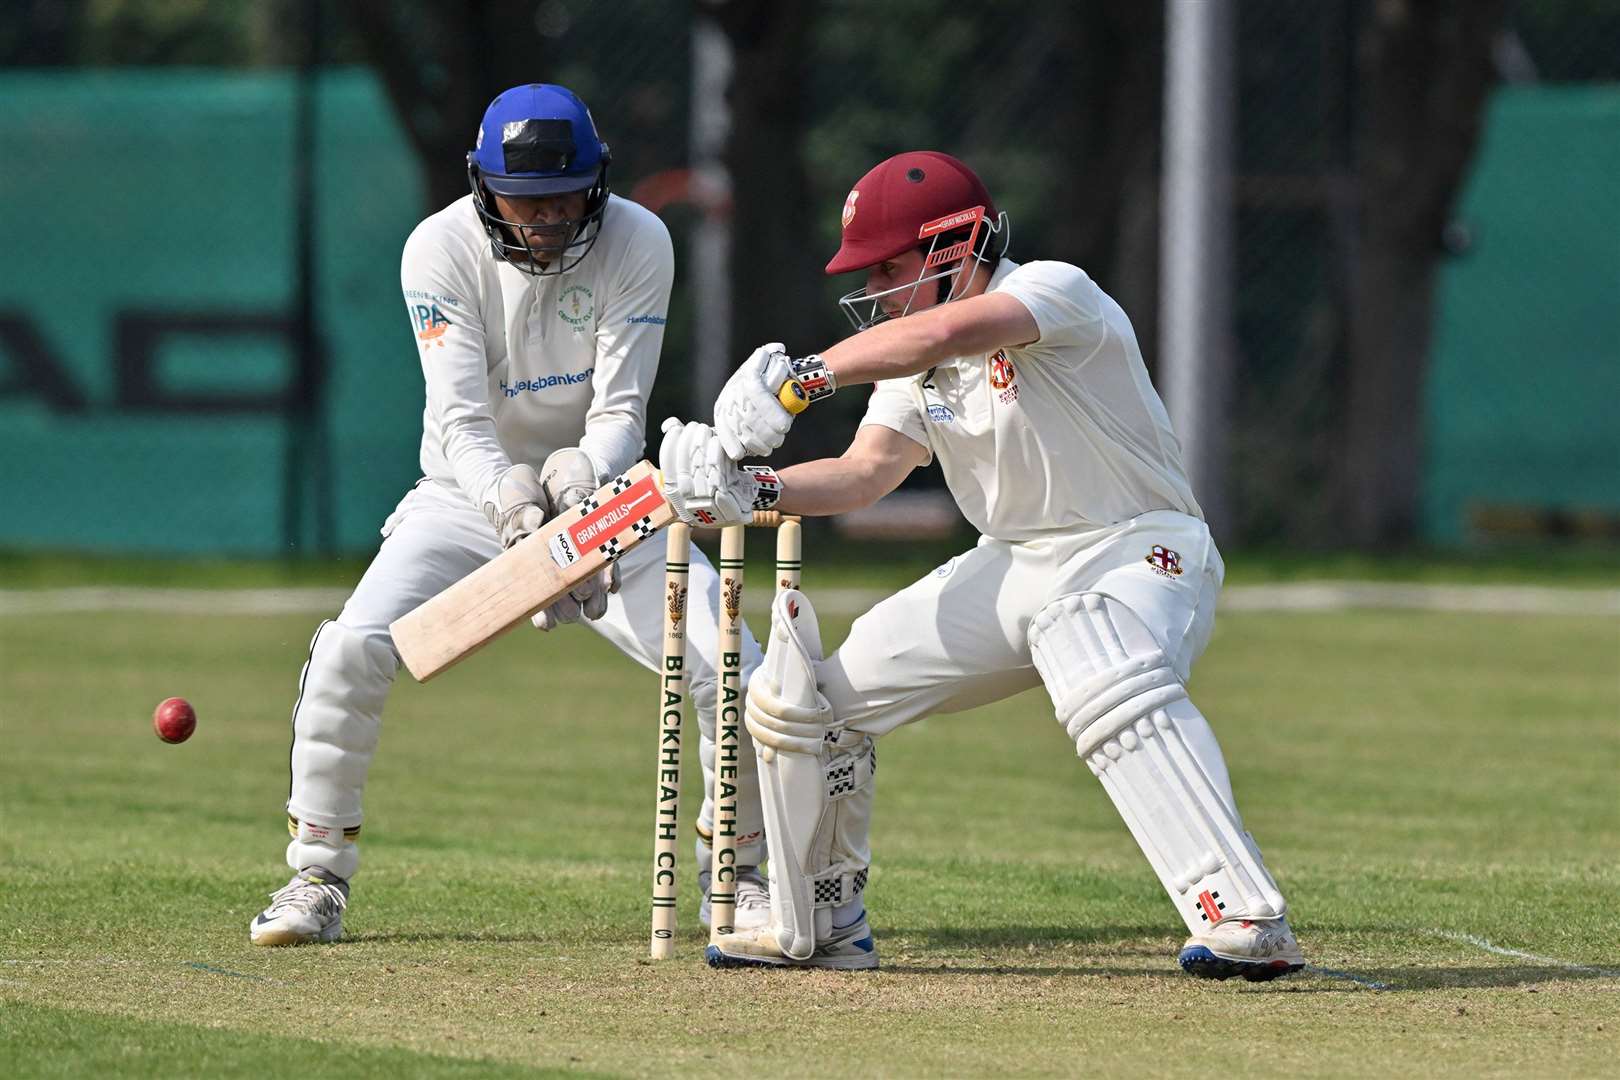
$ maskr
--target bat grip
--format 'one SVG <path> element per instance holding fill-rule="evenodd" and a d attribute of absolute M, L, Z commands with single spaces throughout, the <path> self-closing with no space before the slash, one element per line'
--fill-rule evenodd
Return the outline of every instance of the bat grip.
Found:
<path fill-rule="evenodd" d="M 797 415 L 809 407 L 809 398 L 801 383 L 796 379 L 790 378 L 782 384 L 777 393 L 777 401 L 791 414 Z"/>

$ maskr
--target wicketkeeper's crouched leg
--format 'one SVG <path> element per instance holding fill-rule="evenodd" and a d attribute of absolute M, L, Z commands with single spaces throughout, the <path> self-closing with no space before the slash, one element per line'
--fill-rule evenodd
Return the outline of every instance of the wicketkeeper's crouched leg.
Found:
<path fill-rule="evenodd" d="M 735 835 L 733 839 L 738 867 L 759 866 L 766 857 L 764 821 L 754 742 L 746 726 L 741 724 L 743 697 L 739 694 L 734 703 L 739 724 L 735 774 L 729 782 L 734 792 Z M 699 731 L 699 750 L 704 796 L 695 826 L 697 835 L 695 854 L 700 874 L 710 870 L 715 812 L 714 794 L 717 750 L 715 737 L 721 709 L 718 679 L 693 684 L 692 698 Z M 742 682 L 745 689 L 757 668 L 751 666 L 742 672 Z M 758 654 L 756 646 L 753 656 L 756 665 Z"/>
<path fill-rule="evenodd" d="M 385 635 L 367 635 L 330 620 L 317 629 L 301 679 L 301 692 L 294 710 L 294 740 L 290 757 L 292 777 L 288 805 L 290 841 L 286 852 L 288 864 L 294 871 L 319 864 L 346 881 L 358 871 L 359 855 L 355 842 L 362 820 L 361 799 L 366 777 L 378 743 L 383 705 L 399 663 Z"/>
<path fill-rule="evenodd" d="M 295 872 L 288 884 L 272 895 L 270 905 L 250 923 L 250 940 L 257 945 L 273 946 L 335 941 L 342 935 L 342 917 L 348 901 L 350 880 L 359 868 L 360 796 L 377 743 L 382 704 L 399 664 L 386 635 L 367 635 L 336 621 L 320 624 L 300 680 L 301 692 L 294 713 L 295 736 L 291 756 L 292 782 L 288 805 L 288 827 L 292 837 L 286 849 L 286 860 Z"/>
<path fill-rule="evenodd" d="M 742 630 L 737 674 L 721 673 L 717 664 L 719 597 L 719 576 L 702 551 L 694 546 L 690 552 L 685 660 L 687 692 L 698 725 L 695 739 L 689 731 L 682 743 L 688 756 L 695 744 L 703 778 L 703 801 L 697 817 L 696 866 L 705 891 L 699 920 L 708 921 L 708 876 L 711 868 L 716 756 L 715 741 L 717 713 L 726 714 L 728 726 L 736 728 L 736 758 L 725 771 L 727 804 L 734 813 L 735 880 L 732 890 L 736 903 L 735 918 L 739 923 L 762 922 L 768 917 L 762 881 L 750 870 L 764 862 L 763 822 L 753 744 L 741 720 L 743 694 L 762 653 L 745 623 Z M 662 544 L 641 544 L 620 559 L 620 588 L 609 600 L 603 619 L 585 624 L 650 671 L 657 672 L 663 661 L 664 564 Z"/>
<path fill-rule="evenodd" d="M 499 553 L 500 543 L 483 515 L 458 496 L 436 484 L 422 483 L 405 496 L 384 527 L 384 542 L 336 619 L 322 623 L 312 640 L 292 715 L 293 741 L 289 756 L 291 777 L 286 808 L 293 837 L 285 856 L 295 872 L 316 865 L 347 881 L 360 865 L 355 841 L 362 819 L 362 794 L 369 768 L 378 747 L 384 703 L 401 666 L 387 630 L 392 621 Z"/>

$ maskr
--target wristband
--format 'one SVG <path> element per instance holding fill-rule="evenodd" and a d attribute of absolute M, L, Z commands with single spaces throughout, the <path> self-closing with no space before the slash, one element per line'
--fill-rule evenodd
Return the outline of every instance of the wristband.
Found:
<path fill-rule="evenodd" d="M 829 396 L 836 392 L 836 381 L 833 374 L 817 353 L 800 359 L 790 359 L 789 363 L 795 378 L 803 388 L 810 404 Z"/>
<path fill-rule="evenodd" d="M 780 497 L 784 487 L 776 471 L 768 466 L 750 466 L 742 466 L 743 471 L 751 475 L 757 485 L 752 509 L 757 511 L 773 509 Z"/>

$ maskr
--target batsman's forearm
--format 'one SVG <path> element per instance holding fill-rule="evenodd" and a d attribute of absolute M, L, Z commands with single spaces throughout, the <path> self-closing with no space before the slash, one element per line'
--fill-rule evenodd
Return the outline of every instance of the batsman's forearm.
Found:
<path fill-rule="evenodd" d="M 951 354 L 951 324 L 931 311 L 882 323 L 846 339 L 821 352 L 820 356 L 841 387 L 905 377 L 925 371 L 945 361 Z"/>
<path fill-rule="evenodd" d="M 987 354 L 1001 347 L 1029 344 L 1040 339 L 1040 330 L 1029 310 L 1013 295 L 987 292 L 876 325 L 841 342 L 819 354 L 839 386 L 906 377 L 929 370 L 954 358 Z"/>
<path fill-rule="evenodd" d="M 783 487 L 782 496 L 774 508 L 782 513 L 809 516 L 826 516 L 850 512 L 872 505 L 885 493 L 874 470 L 867 465 L 844 458 L 825 458 L 790 466 L 779 471 Z"/>

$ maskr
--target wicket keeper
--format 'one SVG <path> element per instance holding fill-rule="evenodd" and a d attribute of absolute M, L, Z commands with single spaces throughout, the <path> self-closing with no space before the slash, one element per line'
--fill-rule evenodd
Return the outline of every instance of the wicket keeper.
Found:
<path fill-rule="evenodd" d="M 362 789 L 378 743 L 383 702 L 401 664 L 387 630 L 391 622 L 486 562 L 638 461 L 644 446 L 646 404 L 658 366 L 674 269 L 668 230 L 652 212 L 609 191 L 609 150 L 584 103 L 565 87 L 531 83 L 508 90 L 489 104 L 466 162 L 470 193 L 423 221 L 406 241 L 401 268 L 402 289 L 426 384 L 419 480 L 382 525 L 383 545 L 339 614 L 315 631 L 294 711 L 286 859 L 294 874 L 249 927 L 254 944 L 281 945 L 337 940 L 358 863 Z M 642 544 L 534 619 L 544 631 L 579 620 L 650 670 L 663 660 L 663 545 Z M 688 675 L 699 721 L 706 792 L 713 792 L 717 575 L 700 551 L 692 551 Z M 746 766 L 738 776 L 736 925 L 760 925 L 768 919 L 757 778 Z M 572 710 L 573 702 L 540 699 L 508 702 L 513 711 Z M 758 645 L 743 629 L 742 680 L 759 661 Z M 467 820 L 456 825 L 469 839 L 499 823 Z M 699 880 L 707 881 L 709 847 L 698 841 Z M 706 800 L 698 830 L 713 827 L 713 806 Z"/>

